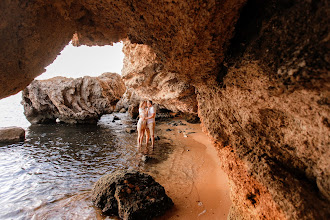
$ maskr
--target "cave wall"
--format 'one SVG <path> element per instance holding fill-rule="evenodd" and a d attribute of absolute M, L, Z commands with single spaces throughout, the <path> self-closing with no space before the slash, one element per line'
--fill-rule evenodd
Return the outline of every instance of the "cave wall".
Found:
<path fill-rule="evenodd" d="M 271 2 L 250 1 L 243 10 L 236 26 L 236 33 L 227 51 L 223 66 L 214 84 L 198 88 L 197 96 L 200 116 L 205 130 L 213 138 L 219 151 L 224 170 L 228 173 L 232 189 L 231 194 L 234 205 L 231 216 L 277 219 L 329 219 L 330 171 L 329 160 L 330 156 L 329 145 L 329 70 L 327 18 L 323 17 L 327 10 L 327 4 L 321 1 L 299 2 L 293 1 Z"/>
<path fill-rule="evenodd" d="M 53 62 L 53 61 L 70 40 L 74 31 L 71 24 L 67 22 L 51 4 L 43 2 L 33 1 L 6 0 L 0 2 L 0 18 L 1 22 L 0 27 L 0 58 L 0 99 L 16 93 L 23 89 L 37 76 L 44 72 L 44 68 Z"/>
<path fill-rule="evenodd" d="M 177 78 L 177 73 L 170 72 L 165 69 L 164 66 L 153 51 L 148 45 L 138 44 L 132 44 L 129 40 L 125 40 L 123 48 L 123 51 L 125 55 L 122 72 L 123 81 L 124 81 L 127 87 L 133 89 L 138 96 L 143 100 L 150 100 L 165 107 L 165 108 L 174 112 L 184 112 L 197 114 L 197 101 L 195 91 L 195 87 Z"/>
<path fill-rule="evenodd" d="M 124 70 L 127 84 L 144 93 L 146 97 L 152 97 L 163 88 L 156 86 L 162 79 L 176 80 L 181 85 L 187 85 L 191 96 L 196 98 L 203 128 L 213 140 L 219 152 L 223 168 L 229 175 L 233 205 L 230 215 L 232 219 L 329 219 L 329 198 L 330 186 L 329 155 L 329 62 L 328 3 L 324 0 L 270 0 L 266 1 L 254 0 L 190 1 L 94 1 L 63 0 L 45 1 L 38 0 L 27 3 L 17 1 L 1 1 L 0 6 L 1 15 L 0 40 L 8 43 L 0 45 L 0 98 L 5 97 L 22 89 L 48 65 L 68 42 L 73 33 L 77 33 L 80 44 L 93 45 L 106 45 L 128 38 L 131 43 L 125 48 L 138 55 L 140 50 L 148 51 L 147 59 L 136 59 L 127 57 L 125 61 L 145 62 L 141 68 L 137 63 L 134 68 Z M 181 95 L 174 90 L 171 104 L 175 109 L 184 106 L 174 98 Z M 150 90 L 142 89 L 142 85 L 152 85 Z M 166 103 L 166 99 L 158 95 L 158 101 Z M 150 84 L 137 82 L 142 79 Z"/>
<path fill-rule="evenodd" d="M 107 0 L 97 1 L 61 0 L 47 1 L 39 0 L 24 2 L 18 0 L 12 1 L 7 0 L 0 3 L 0 10 L 2 23 L 0 27 L 0 40 L 7 43 L 0 45 L 0 82 L 2 86 L 0 92 L 0 98 L 16 93 L 26 87 L 33 79 L 44 71 L 44 67 L 51 63 L 69 41 L 76 32 L 81 45 L 110 45 L 128 37 L 132 43 L 142 43 L 151 47 L 165 66 L 167 71 L 178 73 L 177 76 L 187 81 L 203 82 L 214 76 L 214 70 L 223 59 L 224 48 L 232 36 L 235 23 L 239 15 L 239 11 L 245 0 L 199 1 L 192 0 L 186 1 L 177 0 L 156 2 L 152 1 L 125 0 L 121 1 Z"/>

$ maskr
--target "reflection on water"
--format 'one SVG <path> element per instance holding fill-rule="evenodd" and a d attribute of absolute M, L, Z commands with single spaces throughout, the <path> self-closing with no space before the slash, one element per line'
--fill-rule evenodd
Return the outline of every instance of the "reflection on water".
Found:
<path fill-rule="evenodd" d="M 79 199 L 87 204 L 84 209 L 80 207 L 71 208 L 70 216 L 66 214 L 66 218 L 74 218 L 72 214 L 78 212 L 87 218 L 96 214 L 88 200 L 89 192 L 94 182 L 101 176 L 117 169 L 138 167 L 141 161 L 136 149 L 136 133 L 130 134 L 125 132 L 125 127 L 131 127 L 135 123 L 124 114 L 115 114 L 123 120 L 112 122 L 113 115 L 104 115 L 98 125 L 67 125 L 63 124 L 43 125 L 33 125 L 28 128 L 25 142 L 9 145 L 0 145 L 0 204 L 1 208 L 0 219 L 48 218 L 46 214 L 38 215 L 44 209 L 59 209 L 58 212 L 69 212 L 67 209 L 70 199 Z M 51 219 L 62 219 L 58 216 L 52 214 Z M 154 159 L 159 163 L 163 158 Z M 169 150 L 165 146 L 162 151 Z M 161 155 L 167 155 L 164 151 Z M 86 207 L 90 207 L 89 212 Z"/>

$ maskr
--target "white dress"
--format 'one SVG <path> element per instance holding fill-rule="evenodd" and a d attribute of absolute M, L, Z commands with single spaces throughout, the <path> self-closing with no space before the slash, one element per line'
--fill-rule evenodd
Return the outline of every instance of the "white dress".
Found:
<path fill-rule="evenodd" d="M 140 116 L 137 126 L 138 129 L 145 129 L 146 127 L 146 122 L 147 124 L 146 120 L 142 120 L 143 117 L 144 119 L 147 115 L 147 113 L 145 109 L 139 108 L 139 118 Z"/>

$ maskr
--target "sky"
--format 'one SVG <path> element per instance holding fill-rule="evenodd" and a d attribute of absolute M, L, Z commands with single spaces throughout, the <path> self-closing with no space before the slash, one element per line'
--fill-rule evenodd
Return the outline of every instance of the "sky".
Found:
<path fill-rule="evenodd" d="M 86 76 L 98 76 L 105 72 L 115 72 L 121 75 L 121 70 L 123 65 L 123 61 L 124 55 L 122 51 L 123 43 L 117 43 L 112 46 L 101 46 L 103 47 L 96 46 L 90 47 L 83 45 L 84 46 L 74 47 L 70 42 L 57 57 L 52 64 L 46 67 L 46 71 L 35 79 L 39 80 L 52 78 L 56 76 L 62 76 L 76 78 Z"/>
<path fill-rule="evenodd" d="M 96 46 L 90 47 L 86 46 L 74 47 L 70 42 L 57 57 L 52 64 L 46 67 L 46 72 L 35 79 L 48 79 L 57 76 L 62 76 L 76 78 L 88 75 L 89 76 L 98 76 L 105 72 L 116 72 L 120 74 L 123 64 L 124 55 L 122 51 L 123 43 L 117 43 L 112 46 L 104 46 L 100 47 Z M 18 94 L 5 98 L 0 100 L 0 127 L 17 126 L 27 128 L 30 124 L 26 119 L 23 113 L 23 107 L 20 103 L 22 99 L 22 95 L 20 91 Z"/>

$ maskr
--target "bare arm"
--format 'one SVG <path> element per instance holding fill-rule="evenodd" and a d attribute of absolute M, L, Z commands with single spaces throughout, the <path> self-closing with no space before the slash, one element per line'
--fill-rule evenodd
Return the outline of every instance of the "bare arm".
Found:
<path fill-rule="evenodd" d="M 147 119 L 155 118 L 156 113 L 153 113 L 151 116 L 144 118 Z"/>

